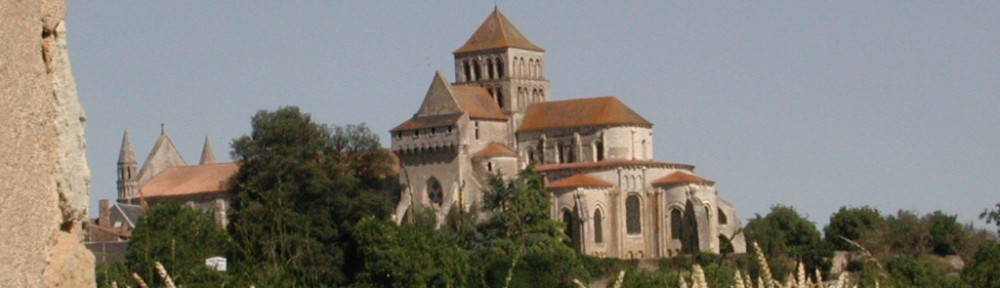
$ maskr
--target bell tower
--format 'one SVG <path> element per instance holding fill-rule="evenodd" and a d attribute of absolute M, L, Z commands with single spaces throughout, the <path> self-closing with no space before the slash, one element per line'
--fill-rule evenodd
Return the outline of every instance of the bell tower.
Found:
<path fill-rule="evenodd" d="M 137 162 L 135 156 L 134 149 L 130 141 L 129 135 L 126 129 L 123 138 L 119 158 L 117 163 L 118 177 L 117 183 L 118 193 L 118 202 L 123 203 L 130 201 L 137 196 L 138 185 Z"/>
<path fill-rule="evenodd" d="M 548 101 L 550 85 L 544 74 L 545 53 L 544 49 L 532 43 L 496 8 L 492 12 L 463 46 L 453 52 L 455 63 L 455 85 L 481 86 L 487 90 L 503 111 L 510 114 L 513 127 L 519 126 L 523 113 L 530 104 Z"/>

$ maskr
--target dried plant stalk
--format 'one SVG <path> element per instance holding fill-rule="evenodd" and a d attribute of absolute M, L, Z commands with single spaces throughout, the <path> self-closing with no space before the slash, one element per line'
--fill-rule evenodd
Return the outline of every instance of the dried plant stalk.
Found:
<path fill-rule="evenodd" d="M 141 277 L 136 273 L 133 272 L 132 275 L 139 285 L 139 287 L 144 288 L 148 288 L 148 287 Z"/>
<path fill-rule="evenodd" d="M 167 288 L 176 288 L 170 276 L 167 272 L 166 270 L 161 263 L 157 261 L 156 263 L 155 261 L 155 267 L 161 277 L 164 278 L 164 281 Z"/>

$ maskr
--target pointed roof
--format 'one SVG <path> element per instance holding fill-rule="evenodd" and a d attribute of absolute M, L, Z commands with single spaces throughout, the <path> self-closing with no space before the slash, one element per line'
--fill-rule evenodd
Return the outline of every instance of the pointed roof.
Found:
<path fill-rule="evenodd" d="M 153 148 L 147 157 L 139 173 L 139 185 L 143 185 L 148 181 L 161 172 L 171 167 L 180 166 L 185 166 L 186 164 L 172 141 L 161 127 L 161 134 L 157 140 Z"/>
<path fill-rule="evenodd" d="M 210 143 L 208 136 L 206 135 L 200 161 L 199 160 L 199 165 L 211 164 L 216 162 L 213 150 Z"/>
<path fill-rule="evenodd" d="M 634 125 L 646 127 L 653 127 L 651 123 L 623 103 L 616 96 L 606 96 L 604 97 L 578 99 L 537 103 L 529 106 L 518 132 L 552 129 L 615 125 Z"/>
<path fill-rule="evenodd" d="M 507 116 L 483 87 L 467 86 L 452 86 L 441 71 L 437 71 L 427 92 L 418 112 L 409 120 L 392 129 L 393 132 L 398 131 L 454 125 L 467 112 L 471 119 L 477 119 L 507 121 Z"/>
<path fill-rule="evenodd" d="M 584 174 L 575 174 L 575 175 L 565 178 L 559 180 L 549 184 L 546 188 L 553 189 L 573 188 L 582 187 L 613 187 L 614 185 L 609 182 L 591 177 Z"/>
<path fill-rule="evenodd" d="M 131 143 L 129 135 L 127 129 L 126 129 L 124 133 L 120 152 L 117 164 L 133 163 L 137 163 L 135 155 L 133 146 Z"/>
<path fill-rule="evenodd" d="M 475 32 L 463 46 L 453 52 L 455 54 L 501 48 L 516 48 L 544 52 L 544 49 L 534 44 L 530 41 L 496 8 L 479 27 Z"/>
<path fill-rule="evenodd" d="M 419 110 L 414 116 L 416 117 L 456 113 L 462 112 L 458 102 L 455 98 L 452 89 L 445 76 L 442 71 L 436 71 L 431 84 L 427 92 Z"/>
<path fill-rule="evenodd" d="M 695 175 L 679 171 L 658 179 L 651 183 L 652 186 L 664 186 L 678 184 L 688 183 L 709 184 L 714 184 L 714 181 L 696 176 Z"/>
<path fill-rule="evenodd" d="M 232 162 L 201 165 L 171 167 L 159 174 L 141 188 L 141 197 L 147 198 L 180 197 L 202 194 L 226 192 L 229 188 L 230 180 L 238 171 L 240 167 L 239 163 Z"/>
<path fill-rule="evenodd" d="M 510 148 L 503 144 L 497 143 L 491 143 L 477 153 L 473 154 L 473 158 L 484 158 L 507 157 L 512 157 L 517 158 L 519 155 Z"/>

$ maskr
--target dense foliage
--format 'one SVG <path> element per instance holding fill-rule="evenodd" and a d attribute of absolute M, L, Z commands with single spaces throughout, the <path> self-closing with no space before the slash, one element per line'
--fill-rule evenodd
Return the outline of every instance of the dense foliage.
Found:
<path fill-rule="evenodd" d="M 836 250 L 853 250 L 857 248 L 844 240 L 859 241 L 864 234 L 873 232 L 884 228 L 885 222 L 877 209 L 866 206 L 858 208 L 841 207 L 840 210 L 832 215 L 828 224 L 823 230 L 825 236 L 825 240 Z"/>
<path fill-rule="evenodd" d="M 273 112 L 261 111 L 252 118 L 253 133 L 236 139 L 233 144 L 233 157 L 243 165 L 234 177 L 232 213 L 230 217 L 229 232 L 238 244 L 232 255 L 233 266 L 256 283 L 267 286 L 318 286 L 349 282 L 363 265 L 353 233 L 354 225 L 363 218 L 371 216 L 381 219 L 388 215 L 389 207 L 385 191 L 394 181 L 391 177 L 391 159 L 387 152 L 379 147 L 378 138 L 362 125 L 331 128 L 313 122 L 308 114 L 301 113 L 296 107 L 286 107 Z"/>
<path fill-rule="evenodd" d="M 832 255 L 832 250 L 826 242 L 824 242 L 814 224 L 798 214 L 793 208 L 779 205 L 772 208 L 770 213 L 763 217 L 758 215 L 746 224 L 745 231 L 748 243 L 757 242 L 769 260 L 773 262 L 783 261 L 787 263 L 771 263 L 775 267 L 790 267 L 794 267 L 794 263 L 804 262 L 809 271 L 817 269 L 824 271 L 830 267 L 830 259 Z M 775 273 L 780 277 L 783 273 Z"/>
<path fill-rule="evenodd" d="M 205 265 L 205 259 L 212 257 L 225 255 L 230 245 L 229 237 L 221 227 L 215 223 L 210 214 L 173 202 L 167 202 L 152 207 L 140 218 L 127 252 L 128 270 L 138 273 L 142 278 L 151 283 L 161 281 L 154 268 L 154 262 L 161 262 L 174 280 L 185 283 L 185 287 L 214 287 L 226 282 L 225 274 L 210 270 Z M 106 269 L 121 269 L 110 264 Z M 110 274 L 117 271 L 111 270 Z"/>

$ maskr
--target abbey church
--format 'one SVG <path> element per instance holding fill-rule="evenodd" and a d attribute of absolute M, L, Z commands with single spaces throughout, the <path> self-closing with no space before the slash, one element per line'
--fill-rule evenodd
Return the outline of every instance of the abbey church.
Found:
<path fill-rule="evenodd" d="M 482 199 L 489 174 L 497 173 L 509 178 L 531 164 L 543 175 L 553 203 L 551 218 L 566 222 L 575 249 L 589 255 L 630 259 L 666 257 L 698 251 L 745 253 L 746 245 L 735 207 L 720 197 L 713 181 L 694 174 L 694 165 L 655 161 L 653 154 L 653 125 L 614 96 L 552 101 L 545 71 L 545 50 L 528 39 L 499 10 L 494 10 L 465 43 L 454 52 L 455 82 L 450 82 L 442 72 L 435 73 L 421 105 L 413 116 L 391 130 L 391 148 L 400 160 L 400 181 L 405 190 L 394 214 L 398 222 L 414 207 L 432 207 L 441 220 L 451 207 L 470 208 Z"/>

